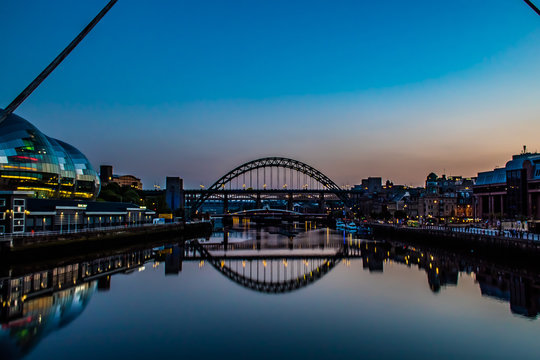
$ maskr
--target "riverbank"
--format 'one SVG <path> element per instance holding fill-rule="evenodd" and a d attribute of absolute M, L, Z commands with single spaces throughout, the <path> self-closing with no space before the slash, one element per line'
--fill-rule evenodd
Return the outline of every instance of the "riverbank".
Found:
<path fill-rule="evenodd" d="M 517 255 L 524 256 L 522 255 L 537 257 L 540 255 L 540 241 L 524 238 L 500 236 L 492 232 L 479 232 L 465 231 L 457 229 L 437 227 L 427 228 L 418 228 L 402 226 L 397 226 L 385 224 L 372 224 L 375 239 L 394 239 L 406 241 L 410 243 L 456 249 L 464 249 L 468 251 L 488 251 L 492 253 L 498 253 L 503 256 Z"/>
<path fill-rule="evenodd" d="M 1 257 L 12 261 L 22 258 L 27 259 L 38 259 L 43 257 L 60 256 L 68 256 L 72 254 L 95 252 L 129 246 L 141 245 L 145 246 L 164 240 L 178 240 L 210 236 L 212 231 L 212 222 L 194 222 L 185 224 L 179 223 L 121 229 L 113 229 L 106 231 L 78 233 L 63 235 L 57 235 L 34 237 L 30 236 L 26 237 L 14 238 L 10 247 L 3 247 Z"/>

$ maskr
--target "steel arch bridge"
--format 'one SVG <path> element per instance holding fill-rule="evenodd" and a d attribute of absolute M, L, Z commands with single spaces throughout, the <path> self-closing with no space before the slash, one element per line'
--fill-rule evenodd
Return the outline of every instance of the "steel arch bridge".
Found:
<path fill-rule="evenodd" d="M 219 194 L 220 191 L 225 189 L 227 185 L 232 183 L 234 179 L 238 179 L 241 176 L 249 173 L 251 177 L 253 171 L 256 171 L 257 176 L 256 183 L 260 186 L 258 169 L 277 168 L 288 169 L 304 175 L 322 186 L 322 188 L 333 193 L 343 202 L 346 207 L 350 207 L 350 201 L 349 197 L 335 182 L 318 170 L 311 166 L 297 160 L 281 157 L 266 157 L 247 162 L 230 171 L 219 179 L 211 186 L 197 199 L 191 204 L 190 211 L 191 214 L 195 213 L 203 204 L 207 200 L 214 195 Z M 295 182 L 294 181 L 291 173 L 291 182 Z M 306 184 L 302 186 L 307 189 L 308 185 Z M 262 186 L 266 189 L 266 183 Z M 285 183 L 284 187 L 288 186 Z M 286 180 L 286 173 L 284 177 Z"/>

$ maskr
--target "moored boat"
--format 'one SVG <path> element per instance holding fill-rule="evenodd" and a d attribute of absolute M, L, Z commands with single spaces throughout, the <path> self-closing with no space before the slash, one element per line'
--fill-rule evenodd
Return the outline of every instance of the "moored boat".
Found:
<path fill-rule="evenodd" d="M 347 229 L 347 230 L 351 231 L 355 230 L 354 231 L 358 230 L 358 229 L 357 225 L 353 222 L 352 221 L 348 223 L 346 227 Z"/>

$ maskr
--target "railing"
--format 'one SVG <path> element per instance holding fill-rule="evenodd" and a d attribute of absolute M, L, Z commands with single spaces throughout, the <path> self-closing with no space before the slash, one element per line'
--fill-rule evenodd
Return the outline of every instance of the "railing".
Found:
<path fill-rule="evenodd" d="M 71 229 L 67 230 L 63 229 L 59 230 L 39 231 L 34 231 L 18 233 L 4 234 L 0 234 L 0 241 L 10 241 L 14 238 L 33 237 L 63 235 L 87 233 L 91 233 L 108 232 L 112 230 L 121 230 L 137 228 L 144 227 L 156 227 L 156 228 L 170 225 L 179 223 L 167 223 L 163 224 L 145 223 L 138 223 L 134 224 L 128 224 L 112 226 L 103 227 L 97 227 L 77 229 Z M 204 222 L 208 222 L 205 220 L 201 221 L 189 221 L 185 224 L 190 224 Z"/>
<path fill-rule="evenodd" d="M 434 225 L 426 225 L 411 227 L 404 225 L 393 225 L 394 227 L 399 228 L 421 229 L 438 231 L 443 232 L 452 232 L 468 234 L 474 234 L 498 237 L 512 239 L 516 239 L 534 241 L 540 241 L 540 234 L 528 232 L 529 231 L 515 230 L 513 229 L 509 230 L 487 229 L 472 227 L 458 227 Z"/>

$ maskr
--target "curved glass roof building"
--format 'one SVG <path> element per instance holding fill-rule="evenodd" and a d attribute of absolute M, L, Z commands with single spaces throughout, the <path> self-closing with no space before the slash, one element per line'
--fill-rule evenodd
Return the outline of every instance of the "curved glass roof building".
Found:
<path fill-rule="evenodd" d="M 14 114 L 9 114 L 5 120 L 0 123 L 0 189 L 14 191 L 18 190 L 33 191 L 36 198 L 64 198 L 95 199 L 99 193 L 101 187 L 98 174 L 92 167 L 87 158 L 76 148 L 59 140 L 48 137 L 42 133 L 33 125 L 24 119 Z M 0 116 L 4 111 L 0 109 Z"/>

